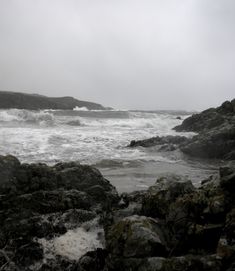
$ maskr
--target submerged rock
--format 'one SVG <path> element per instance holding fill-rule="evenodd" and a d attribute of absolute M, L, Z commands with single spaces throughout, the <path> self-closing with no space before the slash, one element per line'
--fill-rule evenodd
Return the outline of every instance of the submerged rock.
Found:
<path fill-rule="evenodd" d="M 139 147 L 137 146 L 146 147 L 161 146 L 162 150 L 163 151 L 167 150 L 167 151 L 171 150 L 175 150 L 176 146 L 183 143 L 187 141 L 187 138 L 183 136 L 174 136 L 168 135 L 170 136 L 166 136 L 160 137 L 158 136 L 150 138 L 151 139 L 140 140 L 134 141 L 136 140 L 132 140 L 129 146 L 130 147 Z"/>

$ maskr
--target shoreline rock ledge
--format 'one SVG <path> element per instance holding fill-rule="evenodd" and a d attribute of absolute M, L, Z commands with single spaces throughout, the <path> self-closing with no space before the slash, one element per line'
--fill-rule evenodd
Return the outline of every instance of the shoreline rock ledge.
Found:
<path fill-rule="evenodd" d="M 211 108 L 187 118 L 179 125 L 173 128 L 176 132 L 191 132 L 198 133 L 191 138 L 187 138 L 181 135 L 160 137 L 158 136 L 143 140 L 132 140 L 129 147 L 151 147 L 156 146 L 159 151 L 172 151 L 179 149 L 184 153 L 192 157 L 231 160 L 235 160 L 235 98 L 231 101 L 227 101 L 217 108 Z"/>
<path fill-rule="evenodd" d="M 175 175 L 169 175 L 159 178 L 154 185 L 145 191 L 137 191 L 119 196 L 115 188 L 95 168 L 74 162 L 60 163 L 53 166 L 48 166 L 44 164 L 22 164 L 13 156 L 0 156 L 0 270 L 37 271 L 61 270 L 74 271 L 119 271 L 123 270 L 150 271 L 176 271 L 181 270 L 230 271 L 235 269 L 235 166 L 232 162 L 227 166 L 220 168 L 218 176 L 212 176 L 208 179 L 202 181 L 200 188 L 195 188 L 188 178 Z M 81 249 L 79 240 L 86 241 L 84 236 L 94 237 L 95 243 L 94 247 L 90 247 L 89 251 Z M 65 244 L 69 247 L 69 253 L 65 253 Z M 68 242 L 60 244 L 62 240 Z"/>

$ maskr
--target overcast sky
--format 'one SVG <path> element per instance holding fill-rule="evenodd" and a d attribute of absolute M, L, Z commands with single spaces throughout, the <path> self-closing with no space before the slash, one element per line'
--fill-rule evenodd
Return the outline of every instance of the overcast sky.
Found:
<path fill-rule="evenodd" d="M 0 90 L 21 91 L 29 93 L 38 93 L 51 96 L 73 96 L 79 99 L 88 100 L 117 108 L 162 109 L 176 109 L 199 110 L 218 105 L 224 100 L 235 98 L 235 0 L 229 0 L 48 0 L 0 0 Z"/>

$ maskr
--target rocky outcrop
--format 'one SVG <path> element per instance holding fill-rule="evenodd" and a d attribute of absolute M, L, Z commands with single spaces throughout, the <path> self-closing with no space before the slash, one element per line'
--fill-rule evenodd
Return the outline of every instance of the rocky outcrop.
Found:
<path fill-rule="evenodd" d="M 51 270 L 111 271 L 126 270 L 149 271 L 157 270 L 162 271 L 191 270 L 226 271 L 233 270 L 235 263 L 235 169 L 233 164 L 220 168 L 219 175 L 203 180 L 200 188 L 195 188 L 188 178 L 176 175 L 167 175 L 158 179 L 155 184 L 146 191 L 140 191 L 124 194 L 119 197 L 114 187 L 95 168 L 74 162 L 57 164 L 53 166 L 48 166 L 44 164 L 21 164 L 14 156 L 0 156 L 0 270 L 40 271 Z M 83 251 L 80 246 L 85 242 L 83 235 L 90 238 L 95 237 L 96 244 L 88 251 Z M 70 252 L 74 256 L 65 253 L 65 238 L 71 238 L 67 241 L 70 247 L 75 242 L 75 250 Z M 101 241 L 101 245 L 97 247 L 97 240 Z M 81 250 L 78 256 L 76 250 Z"/>
<path fill-rule="evenodd" d="M 176 149 L 180 144 L 184 144 L 187 140 L 187 138 L 183 136 L 174 136 L 168 135 L 170 136 L 166 136 L 160 137 L 158 136 L 143 140 L 132 140 L 129 146 L 130 147 L 149 147 L 158 146 L 160 151 L 171 151 Z"/>
<path fill-rule="evenodd" d="M 15 92 L 0 91 L 0 109 L 7 109 L 13 108 L 22 109 L 35 110 L 46 109 L 53 109 L 72 110 L 76 107 L 85 107 L 90 110 L 105 110 L 106 108 L 99 104 L 91 102 L 83 101 L 78 100 L 72 97 L 47 97 L 42 95 L 30 94 Z"/>
<path fill-rule="evenodd" d="M 92 167 L 73 162 L 69 163 L 60 163 L 50 167 L 44 164 L 21 164 L 14 156 L 0 156 L 0 267 L 1 270 L 66 270 L 62 267 L 78 265 L 79 258 L 73 263 L 61 255 L 53 255 L 58 258 L 51 259 L 45 262 L 45 250 L 42 244 L 39 240 L 52 240 L 64 235 L 68 230 L 72 230 L 81 226 L 86 222 L 99 218 L 101 213 L 107 211 L 118 203 L 119 199 L 118 195 L 114 187 L 105 179 L 102 176 L 98 170 Z M 34 264 L 36 268 L 30 269 Z"/>
<path fill-rule="evenodd" d="M 187 138 L 183 136 L 173 136 L 155 137 L 148 139 L 136 141 L 135 140 L 131 141 L 129 147 L 149 147 L 158 146 L 157 151 L 172 151 L 179 149 L 184 153 L 193 157 L 218 159 L 231 160 L 235 160 L 235 99 L 230 102 L 226 101 L 219 108 L 212 108 L 204 111 L 198 114 L 194 114 L 190 117 L 184 120 L 181 125 L 175 127 L 174 129 L 178 132 L 196 132 L 197 134 L 191 138 Z"/>
<path fill-rule="evenodd" d="M 185 144 L 181 144 L 180 148 L 184 153 L 195 157 L 208 158 L 212 158 L 228 160 L 235 160 L 235 118 L 234 120 L 234 124 L 227 124 L 216 127 L 211 130 L 207 130 L 203 132 L 201 132 L 196 136 L 195 136 Z"/>
<path fill-rule="evenodd" d="M 207 158 L 214 158 L 230 160 L 235 160 L 235 99 L 230 102 L 228 101 L 224 102 L 221 106 L 217 108 L 213 108 L 206 110 L 199 114 L 192 115 L 192 116 L 184 120 L 182 124 L 173 128 L 177 131 L 190 131 L 199 133 L 190 140 L 181 145 L 181 150 L 185 153 L 191 156 Z"/>
<path fill-rule="evenodd" d="M 216 108 L 211 108 L 197 114 L 194 114 L 190 117 L 184 120 L 182 124 L 178 126 L 177 125 L 174 129 L 179 132 L 185 131 L 189 132 L 191 131 L 195 132 L 199 132 L 212 129 L 226 123 L 234 123 L 235 107 L 235 100 L 234 98 L 231 102 L 229 101 L 224 102 L 222 105 Z"/>

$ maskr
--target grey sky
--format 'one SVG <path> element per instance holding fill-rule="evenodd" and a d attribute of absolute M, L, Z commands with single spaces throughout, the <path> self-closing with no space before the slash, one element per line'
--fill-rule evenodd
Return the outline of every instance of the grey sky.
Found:
<path fill-rule="evenodd" d="M 163 109 L 204 109 L 210 106 L 219 105 L 223 100 L 235 98 L 235 0 L 92 0 L 0 0 L 0 89 L 44 94 L 51 96 L 73 96 L 79 99 L 94 101 L 118 108 Z"/>

